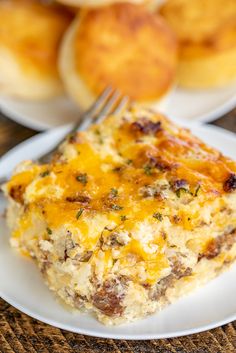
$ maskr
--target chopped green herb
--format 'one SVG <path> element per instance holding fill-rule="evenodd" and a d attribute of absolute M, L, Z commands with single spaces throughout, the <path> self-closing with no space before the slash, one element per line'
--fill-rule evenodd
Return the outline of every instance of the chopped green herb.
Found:
<path fill-rule="evenodd" d="M 94 131 L 95 133 L 99 138 L 99 143 L 102 144 L 103 144 L 103 141 L 104 143 L 102 136 L 101 138 L 101 133 L 99 129 L 97 129 Z"/>
<path fill-rule="evenodd" d="M 188 189 L 184 188 L 180 188 L 176 190 L 176 194 L 179 199 L 181 195 L 181 192 L 190 193 Z"/>
<path fill-rule="evenodd" d="M 160 221 L 164 220 L 163 219 L 163 217 L 161 213 L 157 212 L 153 214 L 153 217 Z"/>
<path fill-rule="evenodd" d="M 43 171 L 45 172 L 40 173 L 40 176 L 43 178 L 49 175 L 50 173 L 50 171 L 48 170 Z"/>
<path fill-rule="evenodd" d="M 181 189 L 178 189 L 176 192 L 177 197 L 180 198 L 181 194 Z"/>
<path fill-rule="evenodd" d="M 116 204 L 112 204 L 111 207 L 113 210 L 121 210 L 124 208 L 121 206 Z"/>
<path fill-rule="evenodd" d="M 77 213 L 76 215 L 76 219 L 79 219 L 83 212 L 85 210 L 81 208 Z"/>
<path fill-rule="evenodd" d="M 121 215 L 120 217 L 122 222 L 123 221 L 124 221 L 128 219 L 126 215 Z"/>
<path fill-rule="evenodd" d="M 143 169 L 144 169 L 145 174 L 149 176 L 152 175 L 152 169 L 150 165 L 145 165 Z"/>
<path fill-rule="evenodd" d="M 195 192 L 194 196 L 196 197 L 198 194 L 201 187 L 200 184 L 199 184 L 196 189 Z"/>
<path fill-rule="evenodd" d="M 111 188 L 110 195 L 112 195 L 110 196 L 114 198 L 115 197 L 118 195 L 118 190 L 114 188 Z"/>
<path fill-rule="evenodd" d="M 133 163 L 134 162 L 130 159 L 128 159 L 126 163 L 128 164 L 126 165 L 129 165 Z"/>
<path fill-rule="evenodd" d="M 88 174 L 85 173 L 77 175 L 76 180 L 83 184 L 84 185 L 86 185 L 88 181 L 87 175 Z"/>
<path fill-rule="evenodd" d="M 119 259 L 112 259 L 113 267 L 115 264 L 118 260 Z"/>
<path fill-rule="evenodd" d="M 52 234 L 52 230 L 48 227 L 46 229 L 48 234 L 51 235 Z"/>

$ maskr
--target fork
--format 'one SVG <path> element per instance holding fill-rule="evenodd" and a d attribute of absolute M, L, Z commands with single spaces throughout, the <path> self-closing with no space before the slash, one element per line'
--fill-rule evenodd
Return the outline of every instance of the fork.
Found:
<path fill-rule="evenodd" d="M 113 90 L 110 86 L 105 88 L 88 110 L 87 110 L 81 114 L 77 122 L 72 128 L 67 135 L 60 140 L 54 147 L 34 161 L 40 164 L 48 163 L 51 157 L 58 149 L 61 144 L 67 139 L 71 137 L 77 133 L 77 131 L 81 131 L 93 124 L 101 122 L 106 116 L 119 114 L 129 103 L 129 96 L 122 96 L 118 90 Z M 0 186 L 5 183 L 9 179 L 6 177 L 2 177 L 0 180 Z"/>

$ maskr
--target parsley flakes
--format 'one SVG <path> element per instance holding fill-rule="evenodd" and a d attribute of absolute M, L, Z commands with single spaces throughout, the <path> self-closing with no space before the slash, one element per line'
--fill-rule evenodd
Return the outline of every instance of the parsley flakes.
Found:
<path fill-rule="evenodd" d="M 81 208 L 77 213 L 76 216 L 77 221 L 78 220 L 82 214 L 84 210 L 84 209 Z"/>
<path fill-rule="evenodd" d="M 124 221 L 128 219 L 126 215 L 121 215 L 120 217 L 122 222 L 123 221 Z"/>
<path fill-rule="evenodd" d="M 82 173 L 76 176 L 76 180 L 84 185 L 86 185 L 88 181 L 88 178 L 86 173 Z"/>
<path fill-rule="evenodd" d="M 199 184 L 196 189 L 195 192 L 194 196 L 196 196 L 194 197 L 198 196 L 199 191 L 201 187 L 200 184 Z"/>
<path fill-rule="evenodd" d="M 176 190 L 176 194 L 179 199 L 181 195 L 181 192 L 190 193 L 188 189 L 184 188 L 180 188 Z"/>
<path fill-rule="evenodd" d="M 111 207 L 112 209 L 118 211 L 123 209 L 123 207 L 119 205 L 115 204 L 112 204 Z"/>
<path fill-rule="evenodd" d="M 110 192 L 110 196 L 113 198 L 117 197 L 118 193 L 118 190 L 115 188 L 111 188 Z"/>
<path fill-rule="evenodd" d="M 149 176 L 152 175 L 152 167 L 150 165 L 146 165 L 142 168 L 144 169 L 144 173 Z"/>
<path fill-rule="evenodd" d="M 160 223 L 163 219 L 163 217 L 161 213 L 159 212 L 157 212 L 153 214 L 153 217 L 160 221 Z"/>
<path fill-rule="evenodd" d="M 52 230 L 48 227 L 47 226 L 46 230 L 49 235 L 51 235 L 52 234 Z"/>
<path fill-rule="evenodd" d="M 40 173 L 40 176 L 43 178 L 49 175 L 50 173 L 50 171 L 48 170 L 43 171 L 45 172 Z"/>

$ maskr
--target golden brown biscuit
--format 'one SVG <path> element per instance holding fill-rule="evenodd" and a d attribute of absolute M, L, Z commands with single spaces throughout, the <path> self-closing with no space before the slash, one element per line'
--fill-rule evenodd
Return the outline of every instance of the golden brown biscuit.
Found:
<path fill-rule="evenodd" d="M 236 0 L 170 0 L 162 6 L 161 13 L 175 32 L 180 42 L 180 61 L 178 75 L 180 85 L 191 88 L 198 88 L 222 86 L 236 80 Z"/>
<path fill-rule="evenodd" d="M 54 5 L 44 4 L 34 0 L 2 0 L 0 3 L 0 93 L 15 96 L 26 99 L 33 99 L 37 100 L 49 98 L 61 94 L 63 90 L 63 86 L 59 77 L 57 66 L 58 49 L 62 35 L 71 21 L 71 16 L 66 10 Z"/>
<path fill-rule="evenodd" d="M 150 13 L 141 6 L 126 4 L 117 4 L 107 7 L 81 12 L 81 16 L 76 19 L 65 36 L 60 57 L 60 71 L 67 91 L 81 106 L 86 107 L 93 101 L 95 96 L 101 92 L 105 86 L 111 85 L 138 102 L 155 102 L 165 95 L 172 85 L 175 76 L 177 52 L 175 36 L 165 23 L 160 17 Z"/>

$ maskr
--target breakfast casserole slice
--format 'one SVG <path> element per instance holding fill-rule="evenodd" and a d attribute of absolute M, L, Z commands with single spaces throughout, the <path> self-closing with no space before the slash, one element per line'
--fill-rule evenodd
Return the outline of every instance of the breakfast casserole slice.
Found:
<path fill-rule="evenodd" d="M 133 107 L 119 117 L 110 116 L 101 123 L 68 138 L 50 164 L 39 165 L 28 160 L 19 166 L 10 180 L 3 188 L 8 199 L 7 219 L 11 232 L 11 245 L 25 255 L 34 258 L 48 285 L 66 304 L 78 309 L 86 309 L 93 312 L 103 324 L 119 324 L 141 318 L 160 309 L 177 298 L 212 279 L 236 259 L 236 163 L 192 135 L 189 130 L 180 128 L 158 113 Z"/>

